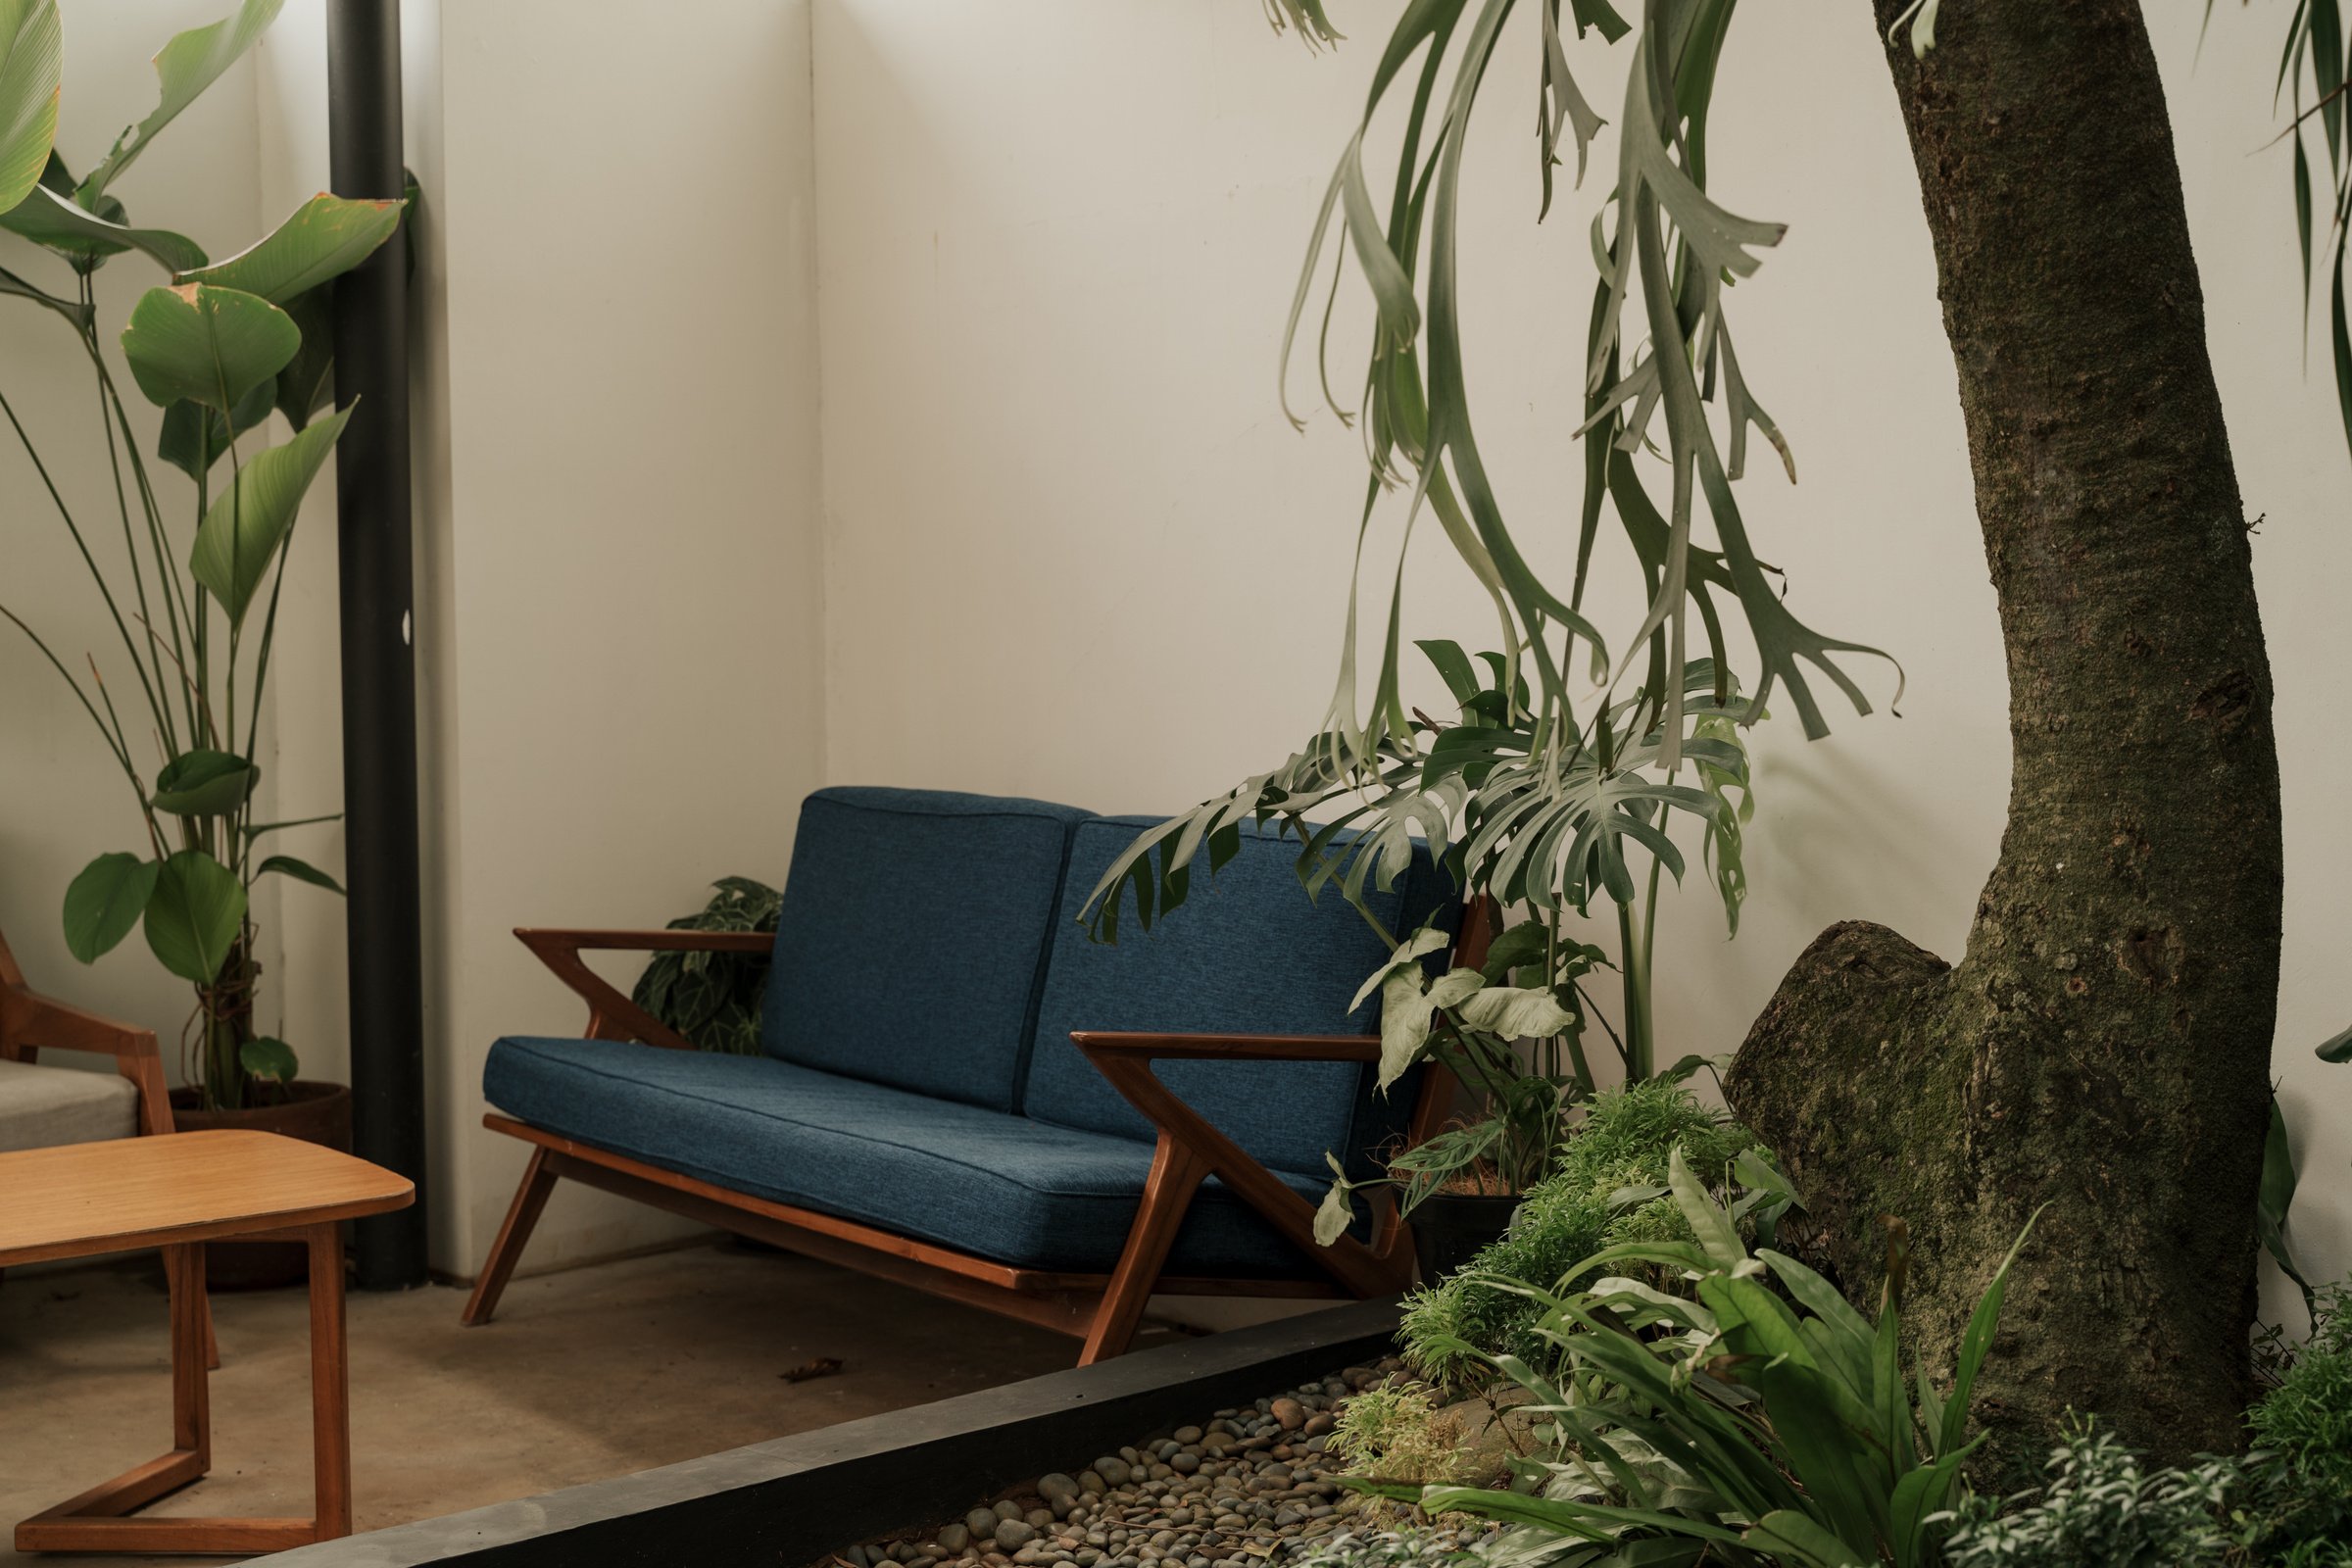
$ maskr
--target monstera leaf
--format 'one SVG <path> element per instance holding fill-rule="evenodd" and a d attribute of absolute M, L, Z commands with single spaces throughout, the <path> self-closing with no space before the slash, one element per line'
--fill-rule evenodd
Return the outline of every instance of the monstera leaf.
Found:
<path fill-rule="evenodd" d="M 228 414 L 252 388 L 271 381 L 302 346 L 300 330 L 283 311 L 255 295 L 200 282 L 148 290 L 135 307 L 121 340 L 135 380 L 149 399 L 162 408 L 185 399 Z"/>
<path fill-rule="evenodd" d="M 49 159 L 55 132 L 62 78 L 62 31 L 54 0 L 0 0 L 0 212 L 16 207 L 36 187 Z"/>
<path fill-rule="evenodd" d="M 291 441 L 261 454 L 243 465 L 230 491 L 214 501 L 198 530 L 191 562 L 192 575 L 228 612 L 232 625 L 241 624 L 252 598 L 292 526 L 305 492 L 349 420 L 349 408 L 300 432 Z"/>

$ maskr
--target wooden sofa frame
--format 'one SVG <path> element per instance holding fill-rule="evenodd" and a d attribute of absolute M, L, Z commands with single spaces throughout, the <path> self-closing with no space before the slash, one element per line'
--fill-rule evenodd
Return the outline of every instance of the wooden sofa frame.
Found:
<path fill-rule="evenodd" d="M 1005 1264 L 846 1219 L 735 1192 L 549 1132 L 492 1111 L 483 1125 L 532 1146 L 522 1178 L 461 1317 L 468 1326 L 488 1322 L 557 1180 L 570 1179 L 783 1248 L 1081 1339 L 1080 1366 L 1120 1354 L 1128 1348 L 1152 1295 L 1374 1298 L 1405 1289 L 1414 1272 L 1410 1238 L 1388 1192 L 1379 1194 L 1369 1242 L 1348 1235 L 1327 1249 L 1313 1239 L 1314 1206 L 1186 1103 L 1152 1070 L 1154 1061 L 1184 1059 L 1375 1062 L 1378 1037 L 1201 1035 L 1078 1031 L 1071 1039 L 1111 1085 L 1157 1128 L 1155 1149 L 1139 1208 L 1121 1255 L 1109 1274 L 1057 1272 Z M 767 953 L 774 937 L 761 933 L 520 929 L 515 936 L 590 1006 L 586 1037 L 681 1050 L 696 1049 L 589 968 L 581 955 L 594 951 Z M 1324 1281 L 1199 1278 L 1166 1275 L 1162 1268 L 1196 1191 L 1213 1174 L 1327 1274 Z M 1436 1134 L 1451 1112 L 1452 1076 L 1428 1065 L 1404 1135 L 1408 1148 Z M 1478 964 L 1493 934 L 1493 908 L 1483 901 L 1466 906 L 1453 952 L 1457 963 Z"/>
<path fill-rule="evenodd" d="M 0 935 L 0 1059 L 34 1064 L 41 1050 L 68 1051 L 113 1056 L 118 1074 L 130 1081 L 138 1093 L 137 1136 L 167 1135 L 174 1128 L 159 1047 L 154 1032 L 122 1023 L 31 990 L 4 939 Z M 193 1288 L 194 1309 L 201 1315 L 209 1367 L 218 1369 L 220 1358 L 207 1297 L 201 1277 L 188 1277 L 182 1265 L 187 1249 L 168 1248 L 163 1250 L 174 1323 L 179 1321 L 182 1295 Z"/>

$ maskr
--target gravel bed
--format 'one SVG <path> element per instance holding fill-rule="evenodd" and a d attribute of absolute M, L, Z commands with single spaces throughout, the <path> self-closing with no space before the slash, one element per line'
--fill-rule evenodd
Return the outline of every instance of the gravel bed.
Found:
<path fill-rule="evenodd" d="M 1250 1407 L 1220 1410 L 1200 1425 L 1183 1426 L 1099 1457 L 1077 1473 L 1050 1473 L 956 1520 L 845 1549 L 825 1561 L 839 1568 L 1211 1568 L 1281 1564 L 1312 1550 L 1337 1535 L 1372 1527 L 1362 1516 L 1370 1501 L 1336 1479 L 1345 1463 L 1325 1451 L 1338 1408 L 1358 1391 L 1405 1380 L 1398 1361 L 1392 1358 L 1371 1365 L 1353 1366 Z M 1431 1534 L 1469 1544 L 1489 1536 L 1492 1526 L 1460 1524 L 1458 1516 Z"/>

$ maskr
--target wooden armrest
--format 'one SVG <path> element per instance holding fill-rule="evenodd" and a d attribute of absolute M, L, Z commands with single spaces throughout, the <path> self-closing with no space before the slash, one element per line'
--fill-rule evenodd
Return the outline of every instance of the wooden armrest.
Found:
<path fill-rule="evenodd" d="M 1321 1061 L 1373 1061 L 1379 1058 L 1381 1041 L 1374 1036 L 1278 1036 L 1086 1031 L 1072 1031 L 1071 1041 L 1099 1065 L 1104 1056 L 1131 1059 L 1232 1059 Z"/>
<path fill-rule="evenodd" d="M 159 1053 L 154 1033 L 16 986 L 0 990 L 0 1043 L 43 1049 L 68 1050 L 114 1055 L 119 1059 L 155 1058 Z"/>
<path fill-rule="evenodd" d="M 586 1037 L 621 1041 L 636 1040 L 665 1049 L 694 1050 L 694 1046 L 589 968 L 579 955 L 584 951 L 711 952 L 759 955 L 771 951 L 775 939 L 771 933 L 702 932 L 664 929 L 648 931 L 519 928 L 514 934 L 562 981 L 591 1005 Z"/>

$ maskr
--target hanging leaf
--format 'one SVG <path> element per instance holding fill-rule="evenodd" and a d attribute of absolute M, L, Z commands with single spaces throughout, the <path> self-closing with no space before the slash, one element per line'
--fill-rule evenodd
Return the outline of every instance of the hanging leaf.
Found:
<path fill-rule="evenodd" d="M 335 285 L 327 283 L 300 294 L 282 304 L 302 333 L 302 346 L 292 361 L 278 373 L 274 388 L 275 406 L 297 432 L 306 428 L 312 416 L 331 405 L 333 396 L 333 347 L 332 303 Z"/>
<path fill-rule="evenodd" d="M 198 480 L 230 450 L 232 440 L 262 425 L 273 410 L 278 380 L 259 382 L 238 400 L 230 417 L 225 420 L 218 410 L 185 399 L 172 403 L 166 411 L 157 447 L 158 456 Z"/>
<path fill-rule="evenodd" d="M 189 106 L 246 51 L 278 15 L 284 0 L 246 0 L 234 15 L 215 24 L 181 32 L 171 39 L 153 59 L 160 86 L 160 104 L 144 120 L 122 131 L 105 160 L 82 181 L 74 196 L 82 205 L 90 205 L 135 161 L 155 135 Z"/>
<path fill-rule="evenodd" d="M 403 206 L 400 200 L 353 200 L 322 193 L 308 201 L 267 237 L 240 254 L 180 275 L 180 283 L 199 282 L 252 294 L 279 306 L 352 269 L 379 247 L 398 226 Z"/>
<path fill-rule="evenodd" d="M 0 268 L 0 294 L 27 299 L 64 317 L 80 331 L 86 331 L 94 318 L 94 311 L 79 304 L 51 294 Z"/>
<path fill-rule="evenodd" d="M 263 861 L 255 873 L 256 877 L 275 872 L 341 895 L 346 891 L 334 877 L 296 858 L 284 856 L 272 856 Z"/>
<path fill-rule="evenodd" d="M 284 1041 L 271 1037 L 256 1037 L 243 1043 L 238 1050 L 239 1063 L 250 1076 L 286 1084 L 292 1082 L 298 1070 L 298 1060 L 291 1047 Z"/>
<path fill-rule="evenodd" d="M 133 309 L 121 340 L 135 380 L 152 403 L 168 409 L 174 401 L 189 400 L 227 414 L 255 387 L 271 381 L 302 346 L 300 330 L 283 311 L 255 295 L 199 282 L 148 289 Z"/>
<path fill-rule="evenodd" d="M 348 409 L 243 464 L 229 492 L 215 500 L 198 529 L 190 564 L 192 576 L 227 611 L 232 626 L 240 625 L 252 599 L 293 524 L 305 492 L 348 421 Z"/>
<path fill-rule="evenodd" d="M 168 971 L 194 984 L 207 985 L 217 978 L 241 929 L 247 909 L 246 892 L 233 873 L 203 851 L 189 850 L 172 855 L 162 866 L 145 914 L 145 931 L 150 948 Z"/>
<path fill-rule="evenodd" d="M 17 207 L 37 185 L 51 156 L 62 84 L 62 30 L 54 0 L 0 0 L 0 212 Z"/>
<path fill-rule="evenodd" d="M 182 816 L 224 816 L 236 812 L 250 797 L 260 777 L 260 769 L 243 758 L 212 750 L 195 750 L 174 758 L 159 774 L 151 804 L 159 810 Z"/>
<path fill-rule="evenodd" d="M 1546 1038 L 1571 1032 L 1577 1025 L 1576 1017 L 1561 1007 L 1549 990 L 1503 987 L 1487 987 L 1461 1001 L 1457 1009 L 1464 1023 L 1509 1040 Z"/>
<path fill-rule="evenodd" d="M 2257 1238 L 2287 1278 L 2299 1288 L 2308 1310 L 2316 1310 L 2316 1294 L 2292 1250 L 2286 1228 L 2299 1178 L 2281 1106 L 2274 1094 L 2265 1145 L 2262 1174 L 2258 1190 Z"/>
<path fill-rule="evenodd" d="M 99 856 L 69 885 L 64 904 L 64 931 L 69 951 L 85 965 L 118 946 L 136 924 L 148 906 L 161 866 L 126 852 Z"/>
<path fill-rule="evenodd" d="M 208 257 L 201 247 L 186 237 L 166 229 L 131 227 L 86 210 L 45 184 L 39 184 L 18 205 L 0 214 L 0 226 L 67 257 L 86 271 L 109 257 L 135 249 L 143 252 L 174 273 L 204 266 Z"/>
<path fill-rule="evenodd" d="M 2352 1062 L 2352 1029 L 2347 1029 L 2319 1046 L 2315 1053 L 2321 1059 L 2335 1063 Z"/>

